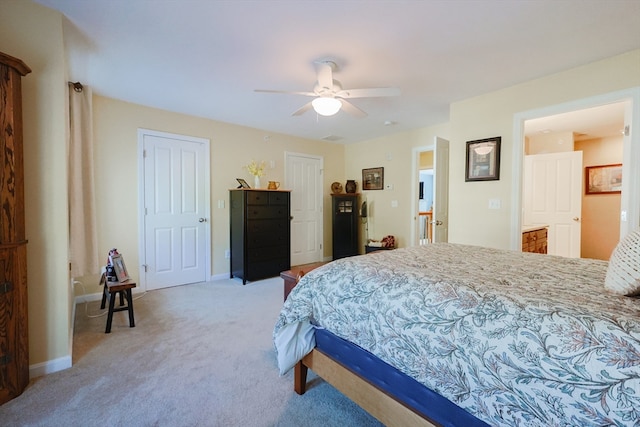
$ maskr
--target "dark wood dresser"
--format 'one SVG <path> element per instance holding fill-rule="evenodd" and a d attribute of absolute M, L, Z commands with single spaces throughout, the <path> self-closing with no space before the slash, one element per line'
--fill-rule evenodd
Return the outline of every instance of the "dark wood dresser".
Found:
<path fill-rule="evenodd" d="M 230 191 L 230 278 L 237 277 L 242 279 L 244 285 L 248 281 L 252 281 L 277 276 L 283 271 L 290 269 L 290 192 L 282 190 L 234 189 Z"/>
<path fill-rule="evenodd" d="M 547 254 L 547 243 L 548 237 L 547 235 L 548 231 L 547 226 L 530 226 L 528 227 L 524 227 L 522 233 L 522 252 L 529 252 Z"/>
<path fill-rule="evenodd" d="M 27 244 L 25 230 L 24 174 L 21 78 L 32 71 L 20 60 L 0 53 L 0 203 L 2 210 L 0 217 L 0 404 L 16 397 L 24 391 L 29 381 L 29 361 L 27 279 Z"/>

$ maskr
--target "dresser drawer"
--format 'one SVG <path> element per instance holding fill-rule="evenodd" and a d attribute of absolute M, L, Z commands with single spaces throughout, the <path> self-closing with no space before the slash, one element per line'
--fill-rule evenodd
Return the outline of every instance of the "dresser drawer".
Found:
<path fill-rule="evenodd" d="M 256 233 L 252 233 L 247 239 L 247 247 L 249 250 L 257 248 L 263 248 L 271 246 L 284 246 L 288 244 L 290 239 L 288 233 L 275 233 L 271 231 L 266 231 L 264 232 Z"/>
<path fill-rule="evenodd" d="M 247 220 L 258 219 L 283 218 L 288 218 L 289 214 L 288 208 L 286 205 L 280 206 L 272 206 L 268 205 L 264 206 L 256 205 L 247 206 Z"/>
<path fill-rule="evenodd" d="M 289 219 L 252 219 L 246 223 L 247 230 L 248 234 L 269 232 L 273 234 L 284 234 L 289 235 L 290 225 Z"/>
<path fill-rule="evenodd" d="M 289 193 L 287 192 L 269 192 L 269 205 L 287 205 L 289 200 Z"/>
<path fill-rule="evenodd" d="M 269 202 L 269 193 L 261 191 L 247 191 L 246 196 L 247 200 L 246 201 L 247 205 L 267 205 Z"/>
<path fill-rule="evenodd" d="M 289 245 L 280 245 L 278 246 L 271 246 L 252 248 L 247 248 L 247 261 L 250 263 L 258 261 L 264 261 L 271 260 L 284 259 L 289 260 Z"/>

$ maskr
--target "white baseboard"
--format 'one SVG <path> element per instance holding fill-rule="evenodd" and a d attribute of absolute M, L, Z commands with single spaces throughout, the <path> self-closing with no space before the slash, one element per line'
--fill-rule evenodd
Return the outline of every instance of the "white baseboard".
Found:
<path fill-rule="evenodd" d="M 67 369 L 72 366 L 72 359 L 70 355 L 56 359 L 32 365 L 30 365 L 29 370 L 29 374 L 30 378 L 34 378 L 49 374 Z"/>
<path fill-rule="evenodd" d="M 229 272 L 226 273 L 218 274 L 210 276 L 209 282 L 210 281 L 214 281 L 227 279 L 231 278 L 229 276 Z"/>

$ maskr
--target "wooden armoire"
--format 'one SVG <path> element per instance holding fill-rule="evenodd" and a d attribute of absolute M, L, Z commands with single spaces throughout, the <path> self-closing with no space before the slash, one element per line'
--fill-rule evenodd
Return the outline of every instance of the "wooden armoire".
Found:
<path fill-rule="evenodd" d="M 25 221 L 22 108 L 21 78 L 32 71 L 20 60 L 0 52 L 0 404 L 7 402 L 21 394 L 29 382 L 29 355 L 27 305 L 27 275 Z"/>

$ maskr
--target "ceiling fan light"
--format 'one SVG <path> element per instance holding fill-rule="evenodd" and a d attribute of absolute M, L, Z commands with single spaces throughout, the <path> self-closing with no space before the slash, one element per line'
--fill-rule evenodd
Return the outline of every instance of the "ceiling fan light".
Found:
<path fill-rule="evenodd" d="M 335 98 L 329 97 L 319 97 L 312 100 L 312 105 L 315 111 L 319 114 L 325 116 L 331 116 L 335 114 L 339 111 L 342 106 L 341 100 Z"/>

